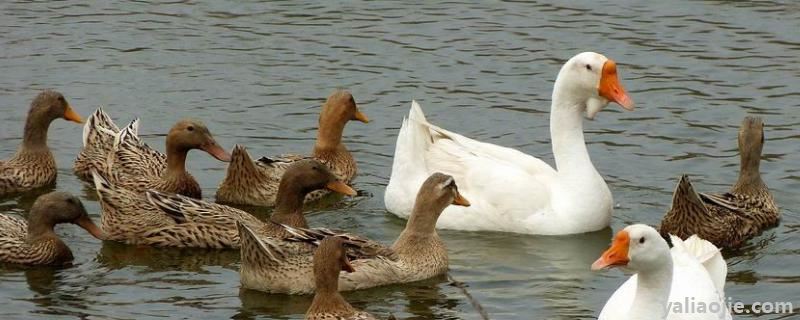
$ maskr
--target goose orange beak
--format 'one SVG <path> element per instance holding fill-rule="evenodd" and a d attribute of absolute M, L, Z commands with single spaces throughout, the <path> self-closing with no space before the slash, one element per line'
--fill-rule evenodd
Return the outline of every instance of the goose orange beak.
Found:
<path fill-rule="evenodd" d="M 370 120 L 369 119 L 365 114 L 358 110 L 357 110 L 354 116 L 355 119 L 361 122 L 365 123 L 369 123 Z"/>
<path fill-rule="evenodd" d="M 66 120 L 78 123 L 83 123 L 82 117 L 76 112 L 74 110 L 68 103 L 67 105 L 64 114 L 63 118 Z"/>
<path fill-rule="evenodd" d="M 353 196 L 357 195 L 357 192 L 352 188 L 343 182 L 338 180 L 327 183 L 325 186 L 328 189 L 335 192 L 351 196 Z"/>
<path fill-rule="evenodd" d="M 601 75 L 601 77 L 598 89 L 598 94 L 603 97 L 620 105 L 625 109 L 630 111 L 634 110 L 634 101 L 629 97 L 624 88 L 618 80 L 616 64 L 613 60 L 609 59 L 604 63 Z"/>
<path fill-rule="evenodd" d="M 605 269 L 618 266 L 623 266 L 627 265 L 629 261 L 628 254 L 630 239 L 628 232 L 623 230 L 616 235 L 611 247 L 604 252 L 600 258 L 599 258 L 592 264 L 591 269 L 596 271 L 597 270 Z"/>
<path fill-rule="evenodd" d="M 454 205 L 469 207 L 471 204 L 468 200 L 461 195 L 457 190 L 456 193 L 456 194 L 454 199 L 452 203 Z"/>

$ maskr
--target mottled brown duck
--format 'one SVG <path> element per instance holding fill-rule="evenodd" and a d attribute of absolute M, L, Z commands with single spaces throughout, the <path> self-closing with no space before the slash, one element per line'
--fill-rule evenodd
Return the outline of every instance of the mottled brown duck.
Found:
<path fill-rule="evenodd" d="M 232 153 L 232 160 L 228 167 L 227 173 L 216 194 L 216 201 L 223 203 L 263 206 L 271 206 L 275 204 L 279 182 L 286 169 L 290 164 L 300 160 L 312 158 L 325 164 L 339 179 L 348 184 L 352 183 L 357 171 L 356 162 L 342 141 L 342 136 L 346 123 L 352 120 L 357 120 L 365 123 L 369 121 L 366 115 L 359 111 L 357 104 L 349 91 L 337 90 L 331 94 L 323 105 L 319 120 L 319 125 L 316 142 L 311 155 L 288 154 L 275 157 L 263 157 L 253 162 L 244 147 L 236 145 Z M 306 196 L 306 202 L 317 200 L 329 192 L 324 190 L 318 190 Z"/>
<path fill-rule="evenodd" d="M 232 248 L 239 248 L 239 235 L 236 225 L 237 221 L 247 224 L 266 236 L 276 235 L 282 230 L 274 224 L 267 224 L 248 213 L 238 209 L 174 194 L 168 194 L 152 190 L 147 191 L 147 199 L 124 188 L 116 187 L 98 177 L 100 183 L 96 185 L 103 209 L 102 224 L 111 239 L 129 243 L 165 247 Z M 303 215 L 303 198 L 309 192 L 323 188 L 350 195 L 355 195 L 355 191 L 339 180 L 322 164 L 314 160 L 304 160 L 293 164 L 286 172 L 280 184 L 279 200 L 271 218 L 274 221 L 300 227 L 307 227 L 307 223 Z"/>
<path fill-rule="evenodd" d="M 101 240 L 105 237 L 102 231 L 92 222 L 80 200 L 76 197 L 64 192 L 52 192 L 41 196 L 35 201 L 30 211 L 29 222 L 15 216 L 0 214 L 0 262 L 30 265 L 61 265 L 70 263 L 73 259 L 72 252 L 54 231 L 54 225 L 64 223 L 73 223 L 86 230 L 95 237 Z"/>
<path fill-rule="evenodd" d="M 375 241 L 365 241 L 347 234 L 339 234 L 323 228 L 311 229 L 295 228 L 284 225 L 280 226 L 294 236 L 286 238 L 264 237 L 247 225 L 239 224 L 241 240 L 241 261 L 240 276 L 243 287 L 272 293 L 303 294 L 312 294 L 315 289 L 312 255 L 314 250 L 298 251 L 297 242 L 316 245 L 325 237 L 332 236 L 344 239 L 349 248 L 347 253 L 354 258 L 351 262 L 356 272 L 339 275 L 339 290 L 344 291 L 362 289 L 391 284 L 419 281 L 447 273 L 449 264 L 447 249 L 435 229 L 436 222 L 442 211 L 450 204 L 468 206 L 469 202 L 460 195 L 452 177 L 439 173 L 434 173 L 422 185 L 418 193 L 414 209 L 406 227 L 391 247 L 375 248 L 365 248 L 365 246 L 374 246 Z"/>
<path fill-rule="evenodd" d="M 82 138 L 83 146 L 73 165 L 73 173 L 80 179 L 87 182 L 92 182 L 91 170 L 93 169 L 103 174 L 107 174 L 104 172 L 107 155 L 111 153 L 114 143 L 114 139 L 120 130 L 110 117 L 101 107 L 88 117 L 84 125 Z"/>
<path fill-rule="evenodd" d="M 338 287 L 339 275 L 341 271 L 350 273 L 355 271 L 347 256 L 343 240 L 335 237 L 328 237 L 321 241 L 319 246 L 315 251 L 313 259 L 313 268 L 316 290 L 312 303 L 306 314 L 305 319 L 312 320 L 373 320 L 378 319 L 371 314 L 352 307 L 339 292 Z"/>
<path fill-rule="evenodd" d="M 197 149 L 205 151 L 220 161 L 230 161 L 230 156 L 215 140 L 208 129 L 201 121 L 190 119 L 183 119 L 176 123 L 167 134 L 166 141 L 166 155 L 159 152 L 140 140 L 136 133 L 138 129 L 138 120 L 134 120 L 131 124 L 119 131 L 114 140 L 112 148 L 103 164 L 103 170 L 98 170 L 99 175 L 112 184 L 143 195 L 146 190 L 155 190 L 168 193 L 176 193 L 195 198 L 201 198 L 202 194 L 200 186 L 193 176 L 187 172 L 185 164 L 187 155 L 190 150 Z"/>
<path fill-rule="evenodd" d="M 685 238 L 695 234 L 711 242 L 717 246 L 730 249 L 740 247 L 749 239 L 778 224 L 780 217 L 779 209 L 760 174 L 760 161 L 764 140 L 763 123 L 760 118 L 747 116 L 743 121 L 739 131 L 738 140 L 740 155 L 740 168 L 738 180 L 728 192 L 718 194 L 696 193 L 687 175 L 681 177 L 673 195 L 672 205 L 662 221 L 660 231 L 663 235 L 670 234 Z"/>
<path fill-rule="evenodd" d="M 0 161 L 0 196 L 4 196 L 28 191 L 38 188 L 54 184 L 57 176 L 56 162 L 47 144 L 48 129 L 53 120 L 61 118 L 78 123 L 82 122 L 81 117 L 73 109 L 61 93 L 50 90 L 45 90 L 36 96 L 30 106 L 24 129 L 23 140 L 16 152 L 9 160 Z"/>

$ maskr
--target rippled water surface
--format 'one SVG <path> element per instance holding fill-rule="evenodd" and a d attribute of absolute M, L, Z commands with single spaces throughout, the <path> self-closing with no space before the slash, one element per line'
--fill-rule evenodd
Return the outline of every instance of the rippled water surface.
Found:
<path fill-rule="evenodd" d="M 372 123 L 349 123 L 344 138 L 361 167 L 356 186 L 364 194 L 340 204 L 313 209 L 309 223 L 352 230 L 390 243 L 405 224 L 384 210 L 383 191 L 389 177 L 396 133 L 412 99 L 420 101 L 431 121 L 474 138 L 520 149 L 552 163 L 547 123 L 552 83 L 561 64 L 577 52 L 592 50 L 617 60 L 621 77 L 638 106 L 633 113 L 612 105 L 585 126 L 592 160 L 610 184 L 617 205 L 611 229 L 586 235 L 546 237 L 499 233 L 439 232 L 449 247 L 452 277 L 463 282 L 494 319 L 562 319 L 593 318 L 625 276 L 618 271 L 592 273 L 588 267 L 607 246 L 613 231 L 633 222 L 659 223 L 679 174 L 689 173 L 702 191 L 723 191 L 735 181 L 738 168 L 736 132 L 743 115 L 762 115 L 767 125 L 762 172 L 783 210 L 782 225 L 763 234 L 742 251 L 726 254 L 729 267 L 727 294 L 737 301 L 792 301 L 800 311 L 800 224 L 797 191 L 800 186 L 800 4 L 792 1 L 660 1 L 649 5 L 600 1 L 550 1 L 417 4 L 348 1 L 251 3 L 218 1 L 98 4 L 83 1 L 37 2 L 0 2 L 0 156 L 8 157 L 20 142 L 28 103 L 40 88 L 58 88 L 85 117 L 101 104 L 120 124 L 140 116 L 145 140 L 163 150 L 163 135 L 178 118 L 189 116 L 204 120 L 225 148 L 244 143 L 254 155 L 311 151 L 320 103 L 334 88 L 349 88 Z M 71 224 L 58 230 L 76 254 L 75 265 L 66 269 L 0 267 L 1 318 L 98 319 L 197 318 L 300 319 L 311 298 L 268 295 L 239 289 L 238 253 L 195 250 L 159 250 L 99 242 Z M 444 278 L 346 294 L 351 303 L 383 316 L 393 312 L 398 318 L 479 319 L 466 296 Z M 80 148 L 81 127 L 58 120 L 52 124 L 49 141 L 59 163 L 58 189 L 80 194 L 92 215 L 99 219 L 96 195 L 71 174 L 71 165 Z M 226 167 L 203 153 L 192 152 L 188 166 L 210 198 Z M 28 208 L 33 199 L 26 197 L 0 202 L 2 212 Z M 795 317 L 771 315 L 762 319 Z"/>

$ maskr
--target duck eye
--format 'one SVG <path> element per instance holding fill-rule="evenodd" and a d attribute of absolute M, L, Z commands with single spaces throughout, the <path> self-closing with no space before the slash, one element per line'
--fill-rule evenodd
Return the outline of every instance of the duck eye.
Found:
<path fill-rule="evenodd" d="M 590 71 L 592 70 L 592 69 L 591 65 L 587 64 L 586 63 L 585 68 Z"/>
<path fill-rule="evenodd" d="M 192 126 L 188 126 L 187 129 L 189 131 L 194 131 L 194 127 Z"/>
<path fill-rule="evenodd" d="M 645 242 L 645 238 L 643 237 L 639 239 L 639 244 L 644 244 Z"/>

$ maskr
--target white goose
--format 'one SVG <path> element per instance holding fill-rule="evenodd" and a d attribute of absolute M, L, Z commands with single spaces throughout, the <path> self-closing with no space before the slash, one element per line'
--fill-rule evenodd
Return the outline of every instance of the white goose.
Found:
<path fill-rule="evenodd" d="M 670 236 L 673 244 L 672 250 L 655 229 L 645 225 L 639 224 L 628 226 L 617 234 L 610 248 L 596 261 L 592 264 L 593 271 L 613 267 L 622 267 L 637 272 L 619 288 L 614 293 L 604 307 L 599 316 L 599 320 L 610 319 L 618 320 L 633 319 L 639 320 L 658 319 L 715 319 L 732 319 L 724 298 L 724 285 L 727 273 L 727 266 L 718 248 L 711 243 L 696 236 L 692 236 L 683 241 L 675 236 Z"/>
<path fill-rule="evenodd" d="M 575 56 L 565 63 L 558 74 L 552 95 L 550 124 L 552 144 L 557 170 L 541 160 L 514 149 L 477 141 L 438 127 L 427 122 L 419 104 L 413 101 L 408 119 L 404 119 L 397 141 L 391 177 L 385 192 L 385 205 L 389 211 L 402 218 L 407 218 L 411 212 L 416 193 L 423 181 L 434 172 L 440 172 L 453 176 L 462 193 L 470 199 L 472 207 L 448 207 L 439 219 L 437 227 L 462 230 L 487 230 L 550 235 L 581 233 L 599 230 L 608 226 L 612 212 L 613 200 L 609 188 L 590 160 L 583 136 L 583 113 L 590 120 L 612 100 L 628 110 L 633 110 L 633 103 L 618 80 L 615 62 L 598 53 L 585 52 Z"/>

